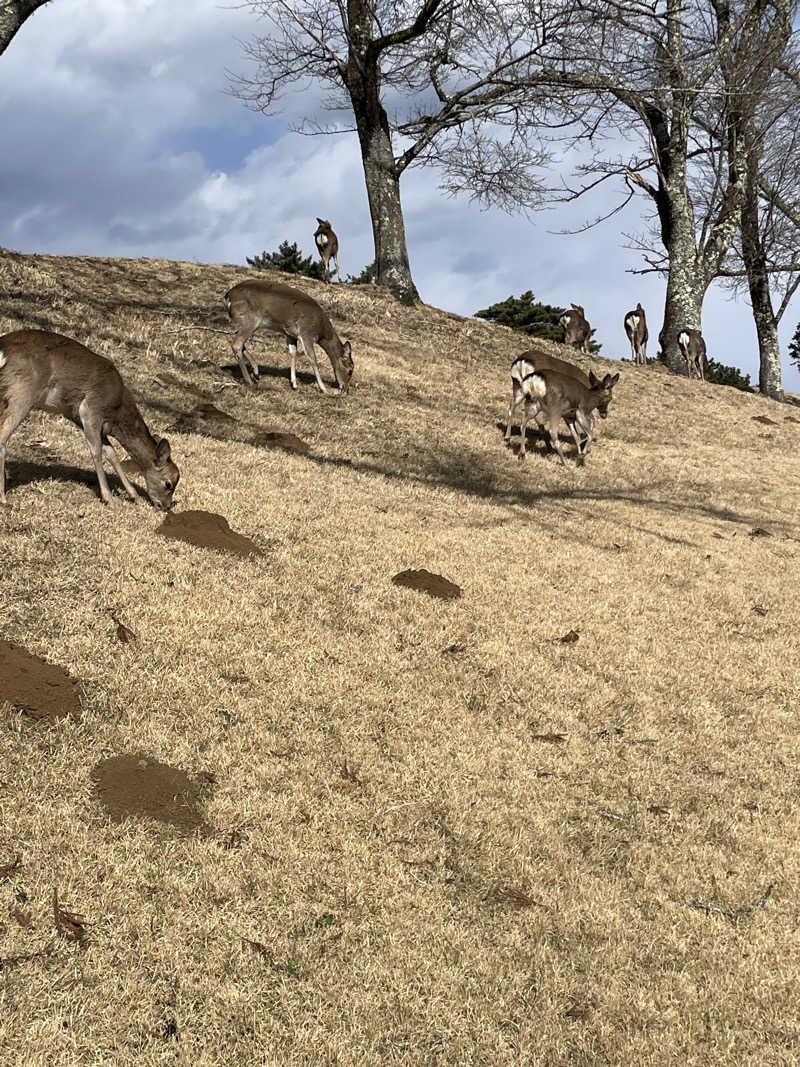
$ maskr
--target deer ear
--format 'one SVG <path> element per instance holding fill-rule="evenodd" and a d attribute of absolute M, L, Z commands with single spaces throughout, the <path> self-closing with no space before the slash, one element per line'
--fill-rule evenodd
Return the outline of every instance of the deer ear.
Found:
<path fill-rule="evenodd" d="M 605 388 L 611 389 L 618 382 L 619 378 L 619 372 L 613 376 L 609 374 L 606 375 L 603 384 Z"/>
<path fill-rule="evenodd" d="M 589 372 L 589 378 L 590 386 L 593 388 L 597 387 L 600 383 L 600 378 L 599 380 L 591 369 Z"/>
<path fill-rule="evenodd" d="M 162 438 L 157 445 L 155 458 L 157 467 L 164 467 L 169 463 L 171 456 L 171 451 L 169 443 L 166 438 Z"/>
<path fill-rule="evenodd" d="M 322 225 L 324 221 L 324 220 L 318 217 L 316 217 L 319 224 Z"/>

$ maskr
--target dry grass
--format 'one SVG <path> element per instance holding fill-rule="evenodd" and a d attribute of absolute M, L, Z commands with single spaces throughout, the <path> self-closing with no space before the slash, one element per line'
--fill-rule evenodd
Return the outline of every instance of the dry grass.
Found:
<path fill-rule="evenodd" d="M 65 332 L 115 359 L 159 432 L 206 397 L 236 419 L 209 436 L 170 434 L 182 475 L 178 507 L 214 510 L 267 551 L 259 560 L 222 556 L 155 536 L 160 517 L 144 505 L 100 505 L 83 440 L 66 422 L 34 413 L 10 442 L 8 504 L 0 516 L 0 634 L 64 666 L 85 684 L 84 717 L 47 726 L 0 705 L 0 864 L 13 867 L 0 881 L 0 1061 L 30 1067 L 87 1065 L 422 1064 L 787 1064 L 800 1062 L 797 751 L 798 437 L 795 408 L 625 364 L 613 408 L 585 468 L 561 467 L 536 444 L 522 466 L 502 444 L 510 359 L 525 346 L 510 332 L 427 308 L 401 309 L 381 291 L 305 283 L 353 342 L 357 386 L 347 398 L 322 397 L 308 379 L 292 394 L 282 343 L 270 337 L 258 352 L 268 372 L 256 394 L 197 359 L 230 364 L 228 340 L 210 332 L 171 333 L 182 323 L 224 327 L 220 296 L 245 270 L 166 262 L 27 257 L 0 255 L 0 332 L 28 325 Z M 93 794 L 92 769 L 102 758 L 134 751 L 216 780 L 203 811 L 212 832 L 185 836 L 157 823 L 109 821 Z M 390 584 L 396 571 L 426 566 L 463 587 L 461 600 L 441 602 Z M 269 429 L 296 433 L 313 447 L 309 457 L 223 439 Z M 70 941 L 54 927 L 53 887 L 64 910 L 85 920 L 86 937 Z M 136 636 L 120 642 L 119 622 Z"/>

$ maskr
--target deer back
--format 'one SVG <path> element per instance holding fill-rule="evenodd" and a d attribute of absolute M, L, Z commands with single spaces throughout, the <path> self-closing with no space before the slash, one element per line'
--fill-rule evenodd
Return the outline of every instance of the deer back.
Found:
<path fill-rule="evenodd" d="M 0 396 L 24 398 L 27 407 L 62 414 L 73 420 L 78 418 L 81 405 L 87 400 L 104 420 L 113 416 L 119 409 L 127 392 L 119 372 L 109 359 L 93 352 L 75 340 L 48 331 L 32 330 L 18 330 L 5 335 L 0 340 Z"/>
<path fill-rule="evenodd" d="M 579 381 L 587 387 L 589 386 L 589 377 L 581 368 L 570 362 L 550 355 L 535 348 L 533 348 L 517 356 L 516 360 L 524 360 L 530 363 L 535 370 L 552 370 L 574 378 Z"/>

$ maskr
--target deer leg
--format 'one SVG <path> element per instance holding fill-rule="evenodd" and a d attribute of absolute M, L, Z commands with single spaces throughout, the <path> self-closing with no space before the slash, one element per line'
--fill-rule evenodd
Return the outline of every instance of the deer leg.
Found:
<path fill-rule="evenodd" d="M 292 389 L 297 390 L 296 370 L 297 350 L 297 338 L 287 337 L 287 349 L 290 361 L 290 380 Z"/>
<path fill-rule="evenodd" d="M 324 280 L 326 283 L 330 283 L 329 254 L 322 253 Z"/>
<path fill-rule="evenodd" d="M 103 456 L 110 464 L 115 473 L 122 483 L 125 490 L 130 500 L 136 504 L 138 501 L 138 495 L 134 487 L 128 478 L 122 467 L 118 457 L 113 447 L 107 437 L 103 434 L 102 441 L 102 452 Z"/>
<path fill-rule="evenodd" d="M 246 343 L 252 335 L 252 331 L 238 330 L 235 335 L 232 341 L 233 351 L 240 367 L 243 379 L 248 386 L 253 384 L 245 362 L 245 349 Z M 247 355 L 247 359 L 253 367 L 252 361 Z M 256 368 L 256 377 L 258 376 Z"/>
<path fill-rule="evenodd" d="M 303 335 L 301 334 L 299 339 L 305 353 L 311 363 L 316 379 L 318 385 L 323 394 L 328 392 L 321 377 L 314 350 L 314 342 L 309 334 Z"/>
<path fill-rule="evenodd" d="M 518 456 L 520 461 L 524 460 L 526 455 L 526 443 L 527 423 L 530 403 L 529 398 L 525 396 L 522 416 L 520 424 L 520 448 Z"/>
<path fill-rule="evenodd" d="M 101 426 L 91 413 L 85 399 L 79 407 L 78 412 L 85 437 L 95 468 L 103 502 L 107 504 L 111 503 L 112 497 L 103 465 L 103 447 Z"/>
<path fill-rule="evenodd" d="M 342 281 L 341 274 L 339 265 L 338 260 L 338 255 L 334 254 L 334 259 L 336 270 L 337 276 L 340 284 Z"/>
<path fill-rule="evenodd" d="M 0 422 L 0 504 L 4 504 L 6 500 L 5 489 L 5 468 L 6 444 L 15 431 L 29 413 L 31 407 L 22 401 L 15 403 L 9 399 L 4 413 Z"/>
<path fill-rule="evenodd" d="M 552 416 L 548 421 L 547 426 L 551 445 L 558 455 L 562 464 L 565 464 L 565 459 L 559 439 L 558 432 L 560 421 L 560 416 Z"/>
<path fill-rule="evenodd" d="M 507 424 L 504 437 L 504 441 L 509 441 L 511 436 L 512 418 L 514 412 L 524 397 L 524 392 L 514 384 L 512 387 L 512 398 L 507 417 Z"/>

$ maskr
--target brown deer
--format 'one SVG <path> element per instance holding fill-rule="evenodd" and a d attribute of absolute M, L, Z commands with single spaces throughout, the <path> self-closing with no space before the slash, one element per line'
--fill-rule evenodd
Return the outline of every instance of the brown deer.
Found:
<path fill-rule="evenodd" d="M 151 435 L 130 393 L 113 363 L 74 340 L 54 333 L 35 330 L 19 330 L 0 337 L 0 400 L 5 404 L 0 409 L 0 504 L 5 502 L 5 458 L 7 442 L 32 409 L 63 415 L 83 430 L 94 464 L 103 503 L 111 503 L 111 495 L 103 465 L 104 458 L 110 463 L 132 501 L 138 501 L 136 489 L 128 479 L 108 438 L 113 437 L 124 447 L 143 472 L 148 497 L 156 507 L 166 510 L 173 506 L 173 493 L 180 477 L 178 467 L 172 462 L 169 442 L 165 439 L 158 440 Z"/>
<path fill-rule="evenodd" d="M 705 380 L 705 374 L 708 370 L 708 363 L 705 342 L 700 331 L 695 329 L 685 328 L 678 332 L 677 340 L 678 346 L 687 364 L 688 377 L 693 378 L 693 367 L 701 380 Z"/>
<path fill-rule="evenodd" d="M 531 363 L 516 360 L 512 372 L 515 388 L 525 394 L 526 402 L 520 427 L 521 440 L 519 458 L 524 459 L 526 452 L 526 427 L 529 406 L 537 402 L 544 417 L 551 444 L 562 462 L 566 462 L 557 436 L 560 422 L 564 418 L 578 449 L 578 462 L 582 463 L 592 443 L 594 421 L 593 413 L 596 409 L 601 418 L 606 418 L 612 398 L 612 391 L 620 376 L 607 374 L 600 380 L 590 370 L 587 386 L 572 376 L 557 370 L 547 369 L 536 370 Z M 506 439 L 510 438 L 510 417 L 506 432 Z"/>
<path fill-rule="evenodd" d="M 297 345 L 299 341 L 312 366 L 318 386 L 323 393 L 328 392 L 321 378 L 313 346 L 318 343 L 330 357 L 338 387 L 343 392 L 348 391 L 354 368 L 350 341 L 341 342 L 327 314 L 311 297 L 289 286 L 272 281 L 250 280 L 236 284 L 223 297 L 235 331 L 232 341 L 233 350 L 247 384 L 253 384 L 245 363 L 246 358 L 257 382 L 259 376 L 258 367 L 246 352 L 246 345 L 261 324 L 272 331 L 286 336 L 290 363 L 290 377 L 292 389 L 297 389 L 296 372 Z"/>
<path fill-rule="evenodd" d="M 560 325 L 564 328 L 564 344 L 576 346 L 582 351 L 588 354 L 589 350 L 588 344 L 591 328 L 585 317 L 583 306 L 571 303 L 572 311 L 566 311 L 559 321 Z"/>
<path fill-rule="evenodd" d="M 329 283 L 330 281 L 329 260 L 333 257 L 339 282 L 342 282 L 338 259 L 338 238 L 332 229 L 330 221 L 321 219 L 317 216 L 318 227 L 314 234 L 314 239 L 322 259 L 324 274 L 324 280 Z"/>
<path fill-rule="evenodd" d="M 506 442 L 510 441 L 513 413 L 521 402 L 525 401 L 525 426 L 529 415 L 538 418 L 541 408 L 539 398 L 526 391 L 521 383 L 534 372 L 541 370 L 554 370 L 573 378 L 588 388 L 590 384 L 588 375 L 579 367 L 567 361 L 549 355 L 535 348 L 527 351 L 516 357 L 511 366 L 512 388 L 512 398 L 508 413 L 505 435 Z"/>
<path fill-rule="evenodd" d="M 632 359 L 634 363 L 646 365 L 647 361 L 646 354 L 646 348 L 649 335 L 646 320 L 645 312 L 641 304 L 637 303 L 636 309 L 627 313 L 624 319 L 624 326 L 626 334 L 631 345 Z"/>

